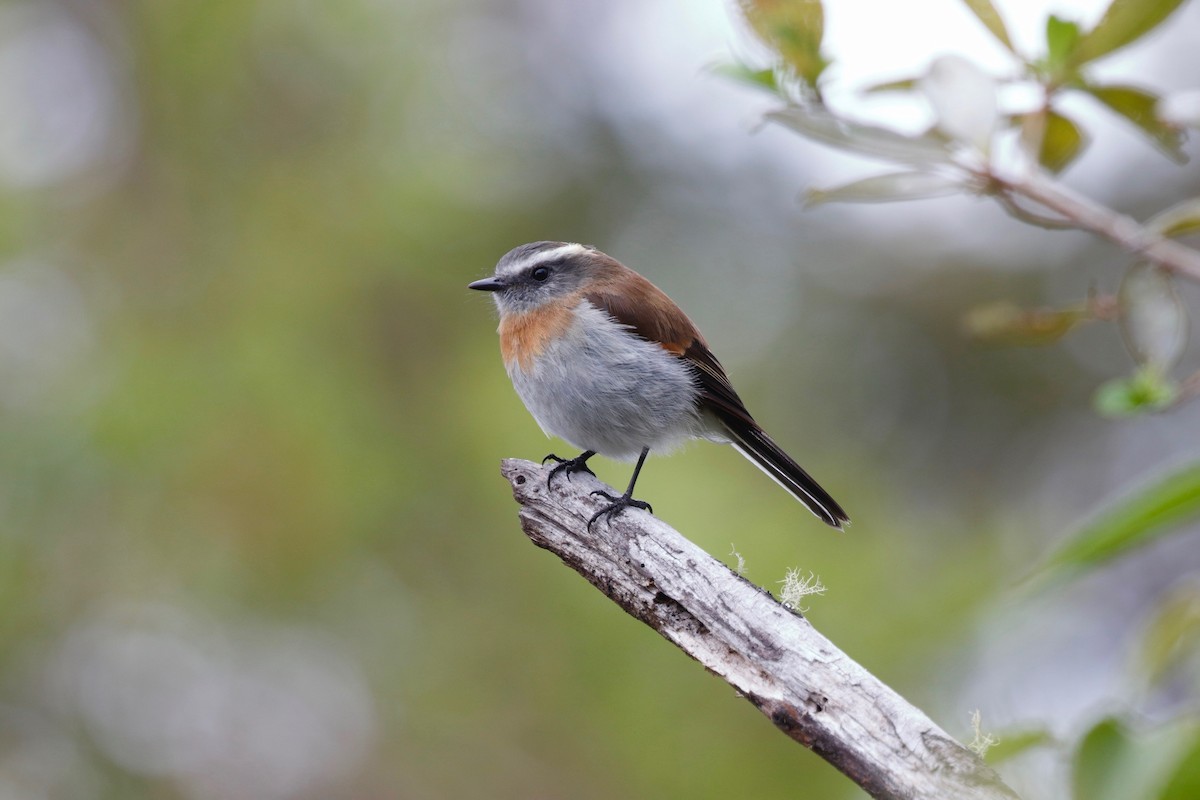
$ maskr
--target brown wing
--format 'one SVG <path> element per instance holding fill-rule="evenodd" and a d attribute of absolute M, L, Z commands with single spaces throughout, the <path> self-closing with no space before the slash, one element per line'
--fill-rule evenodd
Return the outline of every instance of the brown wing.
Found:
<path fill-rule="evenodd" d="M 617 293 L 610 290 L 603 284 L 584 298 L 644 339 L 657 343 L 669 352 L 683 359 L 691 366 L 700 390 L 699 403 L 717 416 L 732 438 L 733 445 L 830 526 L 840 529 L 850 520 L 838 503 L 764 432 L 752 418 L 729 381 L 723 369 L 690 319 L 660 290 L 638 274 L 628 271 L 622 278 L 634 291 Z M 639 305 L 635 308 L 623 298 L 631 295 L 639 297 Z"/>
<path fill-rule="evenodd" d="M 702 339 L 695 339 L 684 352 L 683 356 L 694 369 L 698 377 L 702 400 L 729 423 L 731 419 L 754 426 L 757 425 L 732 386 L 722 367 Z"/>
<path fill-rule="evenodd" d="M 732 445 L 791 493 L 825 523 L 841 530 L 850 518 L 833 497 L 768 436 L 749 414 L 731 385 L 719 363 L 701 340 L 697 338 L 684 354 L 698 376 L 701 389 L 701 402 L 716 414 L 732 438 Z"/>
<path fill-rule="evenodd" d="M 657 343 L 669 352 L 683 359 L 693 368 L 700 391 L 700 401 L 722 416 L 753 425 L 754 421 L 728 379 L 722 366 L 710 350 L 694 323 L 658 288 L 641 276 L 629 271 L 623 279 L 635 291 L 616 293 L 602 287 L 585 295 L 585 299 L 646 340 Z M 635 308 L 626 298 L 631 295 L 639 297 L 639 305 Z"/>

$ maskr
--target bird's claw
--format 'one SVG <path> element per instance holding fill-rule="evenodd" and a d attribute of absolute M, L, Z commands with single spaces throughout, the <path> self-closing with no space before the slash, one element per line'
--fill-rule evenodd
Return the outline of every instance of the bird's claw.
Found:
<path fill-rule="evenodd" d="M 556 462 L 555 466 L 551 469 L 547 479 L 547 488 L 549 488 L 555 476 L 561 472 L 565 472 L 569 481 L 572 473 L 583 472 L 595 476 L 594 472 L 586 465 L 587 457 L 582 456 L 572 459 L 564 459 L 554 454 L 549 454 L 542 461 L 543 466 L 548 461 Z"/>
<path fill-rule="evenodd" d="M 587 527 L 589 531 L 599 517 L 607 517 L 607 523 L 611 528 L 612 517 L 627 508 L 632 507 L 647 511 L 653 514 L 653 508 L 648 502 L 635 499 L 628 495 L 615 496 L 601 490 L 597 490 L 590 493 L 610 501 L 610 505 L 597 512 L 589 519 Z"/>

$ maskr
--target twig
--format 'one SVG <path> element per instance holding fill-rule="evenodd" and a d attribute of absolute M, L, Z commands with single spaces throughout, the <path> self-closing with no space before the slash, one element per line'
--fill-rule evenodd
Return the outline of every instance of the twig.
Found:
<path fill-rule="evenodd" d="M 1200 396 L 1200 371 L 1197 371 L 1181 382 L 1179 387 L 1179 391 L 1175 400 L 1176 405 Z"/>
<path fill-rule="evenodd" d="M 991 172 L 977 176 L 995 188 L 1006 207 L 1012 212 L 1014 206 L 1012 195 L 1020 195 L 1054 212 L 1073 227 L 1091 232 L 1151 261 L 1176 274 L 1200 281 L 1200 251 L 1167 239 L 1142 225 L 1130 217 L 1119 213 L 1038 172 L 1031 172 L 1017 176 L 1006 176 Z M 1017 217 L 1032 213 L 1022 207 Z"/>
<path fill-rule="evenodd" d="M 890 800 L 1015 800 L 1016 796 L 979 758 L 950 737 L 926 716 L 835 647 L 801 615 L 786 609 L 767 593 L 742 578 L 660 520 L 644 512 L 630 510 L 588 531 L 586 522 L 602 503 L 588 493 L 605 486 L 593 477 L 578 473 L 547 488 L 548 471 L 528 461 L 504 460 L 501 473 L 511 482 L 524 531 L 537 546 L 550 550 L 630 614 L 651 627 L 733 687 L 783 731 L 839 769 L 874 798 Z"/>
<path fill-rule="evenodd" d="M 1060 230 L 1075 229 L 1075 224 L 1068 219 L 1048 217 L 1029 210 L 1019 204 L 1009 188 L 996 185 L 994 196 L 1012 217 L 1041 228 L 1052 230 Z"/>

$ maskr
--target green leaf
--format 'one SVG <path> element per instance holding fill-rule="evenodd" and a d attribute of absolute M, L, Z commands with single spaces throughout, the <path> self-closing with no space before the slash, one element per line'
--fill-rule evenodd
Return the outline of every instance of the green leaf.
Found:
<path fill-rule="evenodd" d="M 1072 63 L 1078 66 L 1108 54 L 1135 41 L 1156 27 L 1181 5 L 1184 0 L 1113 0 L 1104 15 L 1094 28 L 1082 37 L 1074 51 Z"/>
<path fill-rule="evenodd" d="M 1038 346 L 1052 344 L 1060 339 L 1079 323 L 1091 319 L 1092 315 L 1086 307 L 1059 309 L 1023 309 L 1007 300 L 973 308 L 964 318 L 964 324 L 967 331 L 974 339 L 992 344 L 1023 346 Z"/>
<path fill-rule="evenodd" d="M 962 179 L 930 172 L 909 171 L 873 176 L 829 189 L 812 189 L 808 191 L 804 205 L 809 208 L 832 202 L 844 202 L 867 203 L 930 198 L 954 194 L 963 190 L 964 186 Z"/>
<path fill-rule="evenodd" d="M 1187 322 L 1186 309 L 1175 288 L 1171 275 L 1164 270 L 1147 262 L 1138 262 L 1126 272 L 1118 291 L 1118 300 L 1120 329 L 1127 348 L 1136 363 L 1159 375 L 1164 375 L 1177 363 L 1183 352 L 1187 339 Z"/>
<path fill-rule="evenodd" d="M 1038 161 L 1048 170 L 1054 173 L 1060 172 L 1068 166 L 1081 154 L 1087 143 L 1087 139 L 1073 121 L 1052 110 L 1031 116 L 1040 117 L 1043 124 L 1041 141 L 1038 150 Z"/>
<path fill-rule="evenodd" d="M 1094 398 L 1094 406 L 1101 415 L 1115 418 L 1126 417 L 1144 413 L 1159 411 L 1169 407 L 1178 399 L 1179 387 L 1153 368 L 1143 368 L 1132 377 L 1113 380 L 1101 385 Z"/>
<path fill-rule="evenodd" d="M 985 759 L 987 763 L 993 765 L 1018 756 L 1032 749 L 1053 746 L 1056 742 L 1050 731 L 1039 728 L 1029 730 L 999 734 L 998 741 L 987 750 Z"/>
<path fill-rule="evenodd" d="M 990 0 L 963 0 L 965 4 L 973 14 L 977 17 L 999 42 L 1005 46 L 1009 51 L 1015 53 L 1015 49 L 1003 19 L 993 4 Z"/>
<path fill-rule="evenodd" d="M 917 164 L 949 163 L 951 156 L 947 144 L 939 138 L 929 135 L 912 137 L 887 129 L 842 119 L 824 110 L 791 105 L 780 111 L 767 113 L 767 119 L 781 124 L 813 140 L 834 146 L 847 151 L 880 159 Z"/>
<path fill-rule="evenodd" d="M 1193 198 L 1184 201 L 1163 211 L 1146 221 L 1145 226 L 1163 236 L 1170 237 L 1186 235 L 1200 231 L 1200 198 Z"/>
<path fill-rule="evenodd" d="M 778 94 L 780 90 L 776 77 L 775 70 L 771 69 L 756 70 L 744 64 L 738 63 L 722 63 L 711 67 L 714 73 L 738 82 L 768 91 L 774 94 Z"/>
<path fill-rule="evenodd" d="M 917 88 L 920 78 L 909 78 L 883 82 L 869 85 L 862 89 L 863 93 L 871 94 L 891 92 L 896 92 L 911 91 Z"/>
<path fill-rule="evenodd" d="M 1128 734 L 1118 720 L 1108 718 L 1095 725 L 1082 739 L 1074 761 L 1073 772 L 1074 800 L 1104 800 L 1108 798 L 1125 800 L 1129 797 L 1127 787 L 1120 785 L 1126 762 L 1132 749 Z M 1119 785 L 1122 795 L 1113 795 L 1113 784 Z"/>
<path fill-rule="evenodd" d="M 1195 651 L 1200 643 L 1200 582 L 1191 579 L 1171 589 L 1159 604 L 1153 616 L 1144 629 L 1140 651 L 1140 666 L 1151 686 L 1166 676 L 1188 654 Z"/>
<path fill-rule="evenodd" d="M 1077 800 L 1148 800 L 1155 797 L 1177 769 L 1194 742 L 1196 727 L 1190 720 L 1169 724 L 1145 732 L 1132 730 L 1121 721 L 1110 717 L 1099 722 L 1083 737 L 1073 762 L 1073 797 Z"/>
<path fill-rule="evenodd" d="M 1178 163 L 1186 163 L 1188 158 L 1182 147 L 1185 138 L 1182 129 L 1163 123 L 1157 115 L 1158 96 L 1137 88 L 1126 86 L 1084 86 L 1082 88 L 1113 111 L 1129 120 L 1144 132 L 1163 153 Z"/>
<path fill-rule="evenodd" d="M 1047 52 L 1045 66 L 1048 73 L 1061 81 L 1071 76 L 1071 58 L 1080 39 L 1080 28 L 1075 22 L 1063 19 L 1051 14 L 1046 21 L 1046 38 Z"/>
<path fill-rule="evenodd" d="M 818 79 L 828 64 L 820 52 L 824 33 L 824 15 L 821 0 L 739 0 L 739 6 L 755 33 L 804 81 L 815 88 Z"/>
<path fill-rule="evenodd" d="M 1130 549 L 1148 544 L 1183 523 L 1200 517 L 1200 461 L 1153 481 L 1106 508 L 1070 537 L 1047 561 L 1042 572 L 1094 566 L 1101 564 Z"/>
<path fill-rule="evenodd" d="M 1155 800 L 1194 800 L 1200 796 L 1200 737 L 1196 737 L 1190 750 L 1180 759 L 1176 770 L 1168 779 L 1165 786 Z"/>

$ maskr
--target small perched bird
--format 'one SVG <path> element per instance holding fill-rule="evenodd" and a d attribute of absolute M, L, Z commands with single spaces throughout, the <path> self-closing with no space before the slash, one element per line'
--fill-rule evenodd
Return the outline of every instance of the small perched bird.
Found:
<path fill-rule="evenodd" d="M 631 507 L 652 510 L 647 502 L 632 498 L 636 482 L 649 450 L 668 451 L 692 438 L 731 444 L 827 524 L 839 529 L 850 520 L 838 503 L 770 438 L 750 415 L 697 328 L 676 304 L 650 281 L 594 247 L 573 243 L 542 241 L 516 247 L 501 258 L 491 277 L 469 283 L 469 288 L 492 293 L 500 314 L 499 333 L 503 362 L 519 396 L 546 434 L 562 438 L 584 452 L 568 460 L 551 454 L 542 461 L 555 461 L 548 483 L 559 473 L 588 472 L 587 460 L 598 453 L 614 459 L 637 462 L 626 492 L 620 497 L 596 491 L 612 504 L 593 515 L 588 524 Z"/>

